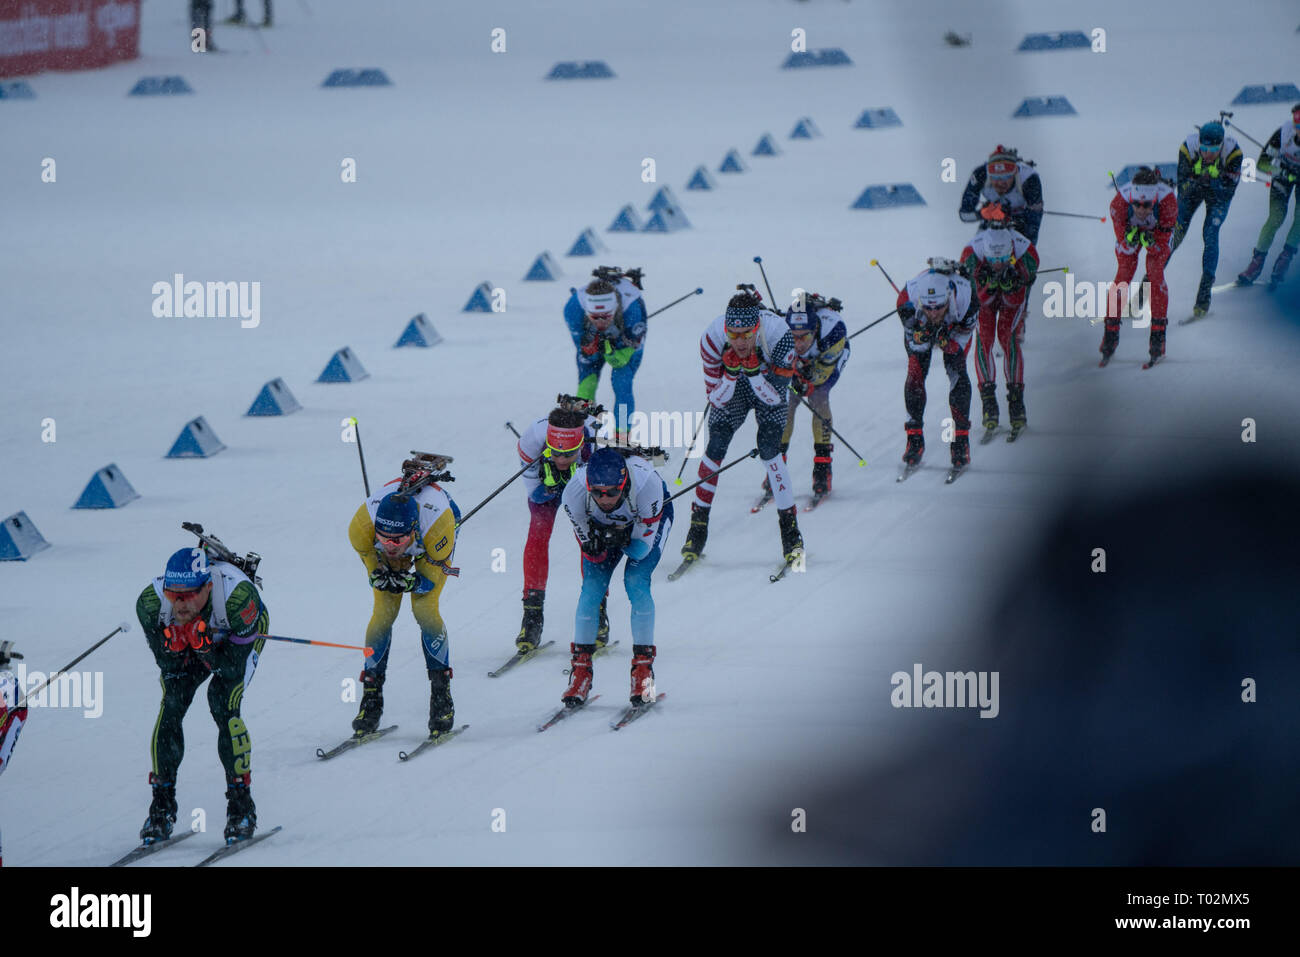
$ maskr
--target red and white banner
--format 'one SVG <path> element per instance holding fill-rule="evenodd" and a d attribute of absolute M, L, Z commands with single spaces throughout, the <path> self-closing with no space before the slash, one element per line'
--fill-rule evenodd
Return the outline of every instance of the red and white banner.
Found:
<path fill-rule="evenodd" d="M 47 70 L 70 70 L 93 69 L 138 57 L 141 0 L 0 0 L 0 77 L 27 75 Z"/>

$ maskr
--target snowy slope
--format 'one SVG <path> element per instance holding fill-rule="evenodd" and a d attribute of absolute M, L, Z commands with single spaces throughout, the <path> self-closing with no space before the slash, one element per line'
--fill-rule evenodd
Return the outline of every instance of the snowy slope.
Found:
<path fill-rule="evenodd" d="M 1281 82 L 1295 56 L 1286 3 L 1258 3 L 1251 18 L 1198 20 L 1185 2 L 1148 4 L 1136 23 L 1129 4 L 1055 5 L 696 3 L 594 2 L 279 4 L 273 31 L 218 31 L 223 55 L 190 56 L 179 4 L 145 3 L 141 60 L 95 73 L 34 77 L 37 100 L 1 103 L 0 174 L 4 406 L 0 514 L 24 509 L 54 546 L 29 562 L 0 565 L 0 635 L 16 640 L 33 670 L 64 664 L 124 618 L 134 625 L 82 665 L 104 672 L 104 715 L 35 709 L 0 791 L 0 814 L 11 864 L 98 865 L 130 845 L 147 808 L 148 737 L 156 714 L 157 674 L 132 617 L 135 597 L 198 520 L 238 550 L 259 550 L 274 633 L 359 644 L 369 612 L 369 592 L 344 531 L 362 495 L 354 447 L 339 440 L 341 418 L 359 417 L 373 486 L 391 477 L 409 448 L 455 455 L 453 495 L 466 512 L 517 468 L 507 418 L 522 428 L 574 384 L 572 348 L 559 316 L 565 296 L 596 262 L 644 266 L 651 310 L 700 285 L 706 292 L 654 319 L 636 394 L 639 409 L 699 413 L 698 335 L 738 282 L 761 282 L 751 258 L 762 254 L 779 301 L 796 285 L 842 298 L 852 331 L 893 308 L 894 293 L 866 262 L 877 257 L 900 283 L 934 255 L 956 256 L 970 232 L 955 216 L 966 175 L 1000 141 L 1039 161 L 1049 208 L 1105 215 L 1108 169 L 1173 157 L 1178 143 L 1248 83 Z M 975 446 L 970 474 L 945 489 L 943 373 L 931 373 L 927 468 L 902 487 L 893 482 L 903 442 L 902 356 L 893 319 L 859 337 L 835 399 L 835 425 L 868 461 L 865 469 L 837 442 L 834 501 L 803 521 L 809 572 L 769 586 L 764 575 L 780 557 L 775 514 L 748 515 L 759 467 L 740 466 L 721 477 L 706 566 L 673 585 L 656 575 L 659 711 L 615 736 L 604 721 L 627 688 L 625 656 L 598 661 L 593 711 L 538 737 L 531 728 L 560 695 L 580 570 L 567 529 L 556 529 L 546 612 L 554 652 L 497 681 L 484 675 L 511 651 L 518 620 L 526 510 L 512 487 L 464 526 L 442 610 L 451 632 L 457 714 L 472 730 L 441 751 L 400 767 L 394 753 L 421 737 L 428 688 L 410 615 L 399 618 L 385 698 L 400 731 L 381 743 L 321 765 L 313 748 L 345 736 L 353 710 L 339 690 L 361 667 L 357 653 L 271 644 L 245 699 L 260 823 L 287 828 L 241 864 L 409 864 L 766 863 L 752 822 L 789 820 L 789 782 L 833 778 L 841 765 L 883 754 L 918 732 L 914 715 L 888 707 L 889 674 L 916 661 L 963 668 L 963 629 L 1060 489 L 1102 466 L 1133 481 L 1236 438 L 1242 416 L 1290 394 L 1299 348 L 1248 290 L 1220 295 L 1212 319 L 1169 332 L 1169 361 L 1142 374 L 1146 332 L 1127 328 L 1110 369 L 1094 368 L 1100 325 L 1042 317 L 1040 281 L 1025 348 L 1031 433 L 1020 445 Z M 172 278 L 260 281 L 262 321 L 155 319 L 151 286 Z M 1044 267 L 1067 265 L 1080 279 L 1107 280 L 1114 273 L 1110 224 L 1048 217 L 1039 244 Z M 211 724 L 200 699 L 189 713 L 179 802 L 206 810 L 211 832 L 224 811 Z M 695 228 L 669 236 L 604 233 L 623 203 L 645 204 L 662 183 L 675 190 Z M 1222 234 L 1221 283 L 1243 268 L 1267 205 L 1264 186 L 1243 183 Z M 87 478 L 115 461 L 143 497 L 121 511 L 70 511 Z M 1106 27 L 1109 52 L 1013 53 L 1022 33 Z M 162 459 L 184 422 L 201 413 L 229 448 L 208 461 Z M 873 213 L 848 209 L 866 184 L 909 181 L 926 197 L 926 207 Z M 1188 314 L 1200 266 L 1199 221 L 1169 270 L 1173 319 Z M 856 65 L 801 73 L 779 70 L 797 26 L 812 47 L 843 46 Z M 241 417 L 262 384 L 280 375 L 306 408 L 284 420 Z M 752 169 L 703 194 L 683 189 L 695 165 L 714 167 L 735 146 Z M 606 58 L 616 80 L 548 84 L 541 79 L 556 60 Z M 353 386 L 313 383 L 331 353 L 349 345 L 372 375 Z M 381 66 L 395 83 L 384 89 L 321 90 L 333 68 Z M 391 350 L 407 318 L 425 311 L 447 341 L 431 350 Z M 150 99 L 124 95 L 142 74 L 184 74 L 194 96 Z M 1079 116 L 1010 120 L 1024 96 L 1067 94 Z M 460 306 L 483 279 L 508 291 L 505 315 L 460 314 Z M 1286 116 L 1282 108 L 1241 107 L 1236 121 L 1262 139 Z M 905 126 L 880 132 L 851 128 L 863 108 L 894 106 Z M 597 229 L 610 251 L 593 261 L 562 256 L 583 227 Z M 790 454 L 796 480 L 806 489 L 812 454 L 805 413 Z M 519 281 L 543 249 L 562 263 L 559 283 Z M 627 652 L 627 599 L 614 588 L 610 616 Z M 784 156 L 748 157 L 762 132 L 776 135 Z M 673 566 L 690 507 L 684 495 L 665 565 Z M 809 142 L 785 139 L 805 114 L 825 135 Z M 972 48 L 946 48 L 944 30 L 975 35 Z M 489 51 L 492 28 L 507 29 L 507 53 Z M 40 182 L 41 158 L 57 160 L 57 183 Z M 1134 78 L 1155 76 L 1165 92 L 1133 91 Z M 642 158 L 655 158 L 659 183 L 641 182 Z M 340 163 L 355 158 L 359 181 L 340 183 Z M 44 418 L 57 420 L 57 442 L 39 440 Z M 957 183 L 939 179 L 946 157 L 956 159 Z M 506 834 L 489 829 L 496 808 L 507 812 Z M 506 550 L 506 573 L 492 572 L 493 550 Z M 748 451 L 748 426 L 730 451 Z"/>

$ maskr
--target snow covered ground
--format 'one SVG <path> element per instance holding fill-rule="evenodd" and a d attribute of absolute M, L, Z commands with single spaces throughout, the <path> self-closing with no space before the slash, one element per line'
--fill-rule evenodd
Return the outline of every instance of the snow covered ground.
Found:
<path fill-rule="evenodd" d="M 506 419 L 521 427 L 574 387 L 572 347 L 559 315 L 567 294 L 598 262 L 644 267 L 651 310 L 701 285 L 706 292 L 653 319 L 635 394 L 641 410 L 698 414 L 703 405 L 697 337 L 762 255 L 778 301 L 797 285 L 842 298 L 851 332 L 893 308 L 894 292 L 866 261 L 876 257 L 900 283 L 935 255 L 956 256 L 971 234 L 955 215 L 966 177 L 1001 142 L 1038 161 L 1049 209 L 1106 215 L 1109 169 L 1174 158 L 1179 142 L 1248 84 L 1294 82 L 1294 8 L 1263 1 L 1238 18 L 1211 4 L 1049 3 L 790 3 L 783 0 L 279 3 L 274 30 L 219 29 L 220 55 L 190 55 L 182 3 L 145 2 L 140 60 L 97 72 L 31 77 L 36 100 L 0 102 L 0 249 L 1 515 L 24 509 L 53 546 L 28 562 L 0 565 L 0 637 L 15 640 L 33 671 L 65 664 L 124 618 L 134 625 L 78 667 L 103 673 L 103 715 L 35 708 L 0 788 L 0 816 L 9 864 L 106 864 L 132 843 L 148 806 L 149 737 L 157 711 L 157 672 L 134 621 L 134 599 L 198 521 L 239 551 L 259 551 L 274 633 L 360 643 L 371 598 L 345 529 L 362 496 L 355 447 L 340 440 L 343 417 L 359 418 L 372 485 L 393 477 L 409 448 L 454 455 L 454 497 L 467 512 L 518 467 Z M 865 469 L 837 442 L 834 499 L 802 522 L 808 569 L 772 586 L 765 576 L 781 558 L 775 513 L 748 515 L 760 468 L 747 463 L 721 477 L 705 567 L 666 583 L 685 532 L 688 494 L 656 582 L 659 710 L 617 735 L 606 724 L 628 683 L 625 654 L 597 661 L 593 708 L 539 737 L 532 728 L 560 696 L 579 578 L 576 546 L 557 526 L 545 614 L 553 651 L 496 681 L 485 675 L 514 648 L 527 517 L 520 492 L 511 487 L 463 527 L 445 601 L 462 738 L 405 766 L 395 756 L 423 736 L 428 692 L 413 619 L 404 611 L 395 635 L 385 717 L 402 727 L 383 741 L 324 764 L 313 749 L 345 737 L 355 708 L 340 693 L 361 666 L 354 652 L 270 643 L 245 700 L 260 825 L 285 831 L 235 860 L 242 864 L 745 864 L 884 860 L 847 845 L 783 851 L 768 840 L 802 806 L 817 829 L 824 788 L 873 761 L 902 761 L 935 714 L 890 707 L 894 671 L 986 669 L 968 639 L 1055 504 L 1079 486 L 1131 488 L 1215 457 L 1290 458 L 1298 339 L 1260 289 L 1221 293 L 1206 321 L 1170 329 L 1168 361 L 1145 373 L 1146 330 L 1125 328 L 1116 360 L 1096 369 L 1100 324 L 1043 317 L 1039 280 L 1025 345 L 1030 432 L 1016 445 L 975 446 L 969 474 L 945 488 L 946 381 L 931 371 L 927 468 L 899 487 L 904 357 L 893 318 L 859 337 L 834 399 L 835 426 L 867 460 Z M 192 280 L 260 282 L 261 321 L 155 318 L 152 287 L 178 273 Z M 191 708 L 178 793 L 183 812 L 204 808 L 210 832 L 186 846 L 219 844 L 223 781 L 203 700 Z M 1109 280 L 1115 271 L 1110 224 L 1048 216 L 1038 243 L 1044 268 L 1067 265 L 1080 280 Z M 1268 202 L 1264 185 L 1244 183 L 1221 234 L 1220 283 L 1244 268 Z M 667 183 L 694 226 L 669 236 L 604 232 L 623 204 L 643 205 Z M 93 471 L 115 462 L 143 497 L 118 511 L 69 510 Z M 1200 266 L 1200 219 L 1170 266 L 1171 320 L 1189 315 Z M 1015 53 L 1023 33 L 1106 29 L 1107 52 Z M 202 414 L 228 448 L 207 461 L 162 458 L 185 421 Z M 876 212 L 849 209 L 867 184 L 913 182 L 928 205 Z M 281 376 L 305 409 L 284 419 L 242 417 L 264 382 Z M 812 49 L 842 46 L 853 66 L 781 71 L 796 27 Z M 714 169 L 733 146 L 751 168 L 704 194 L 683 189 L 697 164 Z M 348 345 L 371 374 L 356 385 L 315 384 L 332 351 Z M 432 350 L 392 349 L 407 319 L 424 311 L 446 340 Z M 394 85 L 375 89 L 321 89 L 338 67 L 382 67 Z M 544 82 L 555 61 L 602 58 L 614 80 Z M 1067 95 L 1078 116 L 1011 119 L 1025 96 Z M 1236 107 L 1236 122 L 1261 140 L 1286 118 L 1285 105 Z M 127 97 L 140 75 L 184 75 L 193 96 Z M 482 280 L 507 290 L 505 314 L 459 312 Z M 813 453 L 805 412 L 789 458 L 805 492 Z M 863 109 L 890 106 L 904 121 L 898 129 L 853 129 Z M 594 260 L 562 256 L 587 226 L 610 248 Z M 543 249 L 562 265 L 559 282 L 520 281 Z M 616 637 L 630 653 L 626 597 L 615 587 L 609 604 Z M 776 136 L 781 157 L 749 157 L 763 132 Z M 800 116 L 816 121 L 820 139 L 786 139 Z M 1239 440 L 1244 417 L 1265 421 L 1257 447 Z M 942 713 L 996 736 L 999 721 Z M 945 46 L 946 30 L 973 36 L 970 48 Z M 641 181 L 644 158 L 656 160 L 657 183 Z M 57 182 L 41 182 L 44 158 L 57 162 Z M 356 160 L 357 182 L 340 181 L 345 159 Z M 506 53 L 491 52 L 496 27 L 506 30 Z M 749 449 L 748 425 L 730 452 Z"/>

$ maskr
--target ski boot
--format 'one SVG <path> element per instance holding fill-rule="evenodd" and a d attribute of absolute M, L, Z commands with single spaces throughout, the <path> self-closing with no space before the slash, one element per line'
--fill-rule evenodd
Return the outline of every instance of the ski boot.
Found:
<path fill-rule="evenodd" d="M 1111 358 L 1116 350 L 1119 341 L 1120 321 L 1107 319 L 1100 348 L 1102 359 L 1100 364 L 1104 366 Z"/>
<path fill-rule="evenodd" d="M 451 668 L 430 670 L 428 673 L 431 685 L 430 706 L 428 728 L 431 736 L 449 732 L 454 726 L 454 705 L 450 690 L 450 683 L 453 673 Z"/>
<path fill-rule="evenodd" d="M 382 692 L 385 676 L 374 671 L 364 670 L 360 676 L 362 688 L 362 698 L 360 708 L 352 723 L 353 731 L 358 734 L 366 734 L 378 729 L 384 705 Z"/>
<path fill-rule="evenodd" d="M 1027 424 L 1026 410 L 1024 403 L 1024 383 L 1008 383 L 1007 388 L 1007 397 L 1011 430 L 1015 433 L 1019 433 Z"/>
<path fill-rule="evenodd" d="M 543 610 L 545 595 L 545 589 L 530 589 L 525 591 L 523 599 L 523 617 L 520 631 L 516 639 L 517 650 L 521 653 L 532 651 L 540 645 L 543 626 Z"/>
<path fill-rule="evenodd" d="M 1271 276 L 1267 288 L 1269 292 L 1273 292 L 1284 279 L 1290 263 L 1296 252 L 1296 247 L 1285 245 L 1275 261 Z"/>
<path fill-rule="evenodd" d="M 245 774 L 229 781 L 226 793 L 227 803 L 227 820 L 224 832 L 225 841 L 230 844 L 253 837 L 256 826 L 256 809 L 251 794 L 250 788 L 251 774 Z"/>
<path fill-rule="evenodd" d="M 599 614 L 596 638 L 596 649 L 599 650 L 608 645 L 610 629 L 609 620 L 607 614 L 607 607 L 608 593 L 602 598 L 598 613 Z"/>
<path fill-rule="evenodd" d="M 590 691 L 593 676 L 592 655 L 596 645 L 583 645 L 571 643 L 571 653 L 570 684 L 562 696 L 562 703 L 571 708 L 580 706 L 586 702 Z"/>
<path fill-rule="evenodd" d="M 952 465 L 953 469 L 960 470 L 970 463 L 969 432 L 969 423 L 966 428 L 957 428 L 950 448 Z"/>
<path fill-rule="evenodd" d="M 778 511 L 779 526 L 782 544 L 783 556 L 787 561 L 791 561 L 803 549 L 804 545 L 798 526 L 795 505 Z"/>
<path fill-rule="evenodd" d="M 656 645 L 634 645 L 631 669 L 631 680 L 630 703 L 636 705 L 653 702 L 655 699 L 653 662 L 656 654 Z"/>
<path fill-rule="evenodd" d="M 919 425 L 914 427 L 910 424 L 906 426 L 907 442 L 906 448 L 902 460 L 906 466 L 916 466 L 920 463 L 924 450 L 924 441 L 923 430 Z"/>
<path fill-rule="evenodd" d="M 1151 323 L 1151 329 L 1149 343 L 1150 363 L 1153 364 L 1165 355 L 1167 318 L 1152 318 Z"/>
<path fill-rule="evenodd" d="M 832 458 L 833 444 L 820 444 L 814 443 L 814 452 L 812 482 L 814 496 L 825 496 L 831 491 L 832 479 Z"/>
<path fill-rule="evenodd" d="M 140 837 L 146 845 L 170 839 L 177 816 L 177 805 L 174 783 L 168 784 L 160 782 L 156 775 L 151 772 L 149 779 L 153 792 L 153 796 L 147 819 L 140 832 Z"/>
<path fill-rule="evenodd" d="M 1267 254 L 1266 250 L 1253 249 L 1251 262 L 1246 269 L 1238 276 L 1236 282 L 1238 286 L 1247 286 L 1253 284 L 1261 274 L 1265 263 Z"/>
<path fill-rule="evenodd" d="M 989 382 L 980 385 L 979 389 L 982 405 L 982 412 L 983 416 L 982 423 L 985 430 L 991 431 L 996 429 L 998 425 L 1000 412 L 996 399 L 996 382 Z M 1008 394 L 1010 395 L 1010 386 L 1008 386 Z"/>
<path fill-rule="evenodd" d="M 1212 274 L 1203 272 L 1198 289 L 1193 310 L 1193 317 L 1203 316 L 1208 312 L 1211 299 L 1211 294 L 1214 278 Z"/>
<path fill-rule="evenodd" d="M 692 508 L 690 524 L 686 540 L 681 551 L 683 558 L 688 561 L 693 561 L 699 558 L 703 551 L 707 538 L 710 509 L 702 507 L 699 503 L 692 503 Z"/>

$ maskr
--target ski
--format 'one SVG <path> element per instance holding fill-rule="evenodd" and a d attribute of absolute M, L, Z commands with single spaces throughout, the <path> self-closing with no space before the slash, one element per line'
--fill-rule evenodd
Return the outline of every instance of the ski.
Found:
<path fill-rule="evenodd" d="M 573 706 L 563 705 L 555 712 L 549 716 L 547 720 L 537 726 L 537 732 L 543 732 L 572 714 L 582 710 L 588 705 L 598 699 L 600 695 L 596 694 L 579 704 Z"/>
<path fill-rule="evenodd" d="M 192 831 L 185 831 L 166 840 L 155 841 L 149 844 L 142 844 L 108 866 L 114 867 L 124 866 L 158 851 L 173 846 L 198 832 Z"/>
<path fill-rule="evenodd" d="M 773 501 L 774 496 L 770 489 L 765 489 L 763 494 L 751 507 L 751 514 L 758 513 L 768 504 Z"/>
<path fill-rule="evenodd" d="M 1103 368 L 1110 362 L 1113 355 L 1104 355 L 1099 362 L 1098 365 L 1099 368 Z"/>
<path fill-rule="evenodd" d="M 267 831 L 256 834 L 252 837 L 231 842 L 214 852 L 194 866 L 201 867 L 209 865 L 232 855 L 273 835 L 282 830 L 282 826 L 277 826 Z"/>
<path fill-rule="evenodd" d="M 899 482 L 903 482 L 913 474 L 920 468 L 920 464 L 918 463 L 914 465 L 905 465 L 903 469 L 900 473 L 896 481 Z"/>
<path fill-rule="evenodd" d="M 1194 313 L 1193 315 L 1179 320 L 1177 324 L 1180 326 L 1184 326 L 1205 317 L 1209 313 L 1207 312 L 1198 314 Z"/>
<path fill-rule="evenodd" d="M 959 466 L 954 464 L 949 470 L 945 479 L 945 484 L 952 484 L 960 475 L 964 473 L 966 466 L 963 465 Z"/>
<path fill-rule="evenodd" d="M 829 497 L 829 491 L 812 495 L 806 504 L 803 509 L 804 513 L 813 511 Z"/>
<path fill-rule="evenodd" d="M 518 651 L 495 670 L 487 673 L 489 677 L 498 677 L 519 664 L 532 658 L 546 648 L 554 644 L 553 640 L 544 643 L 527 652 Z"/>
<path fill-rule="evenodd" d="M 786 559 L 780 567 L 773 573 L 769 575 L 769 581 L 773 583 L 780 581 L 791 568 L 802 560 L 804 556 L 803 552 L 799 551 L 793 557 Z"/>
<path fill-rule="evenodd" d="M 616 641 L 603 645 L 598 645 L 596 649 L 592 654 L 592 658 L 593 660 L 604 655 L 619 644 L 617 639 Z"/>
<path fill-rule="evenodd" d="M 979 441 L 981 445 L 989 443 L 997 433 L 999 430 L 998 426 L 994 426 L 991 428 L 987 428 Z"/>
<path fill-rule="evenodd" d="M 1018 425 L 1012 424 L 1012 425 L 1006 439 L 1007 443 L 1015 442 L 1018 438 L 1025 430 L 1026 426 L 1024 424 Z"/>
<path fill-rule="evenodd" d="M 695 558 L 690 558 L 684 559 L 680 565 L 666 577 L 668 581 L 674 581 L 678 579 L 691 567 L 696 564 L 701 560 L 702 556 Z"/>
<path fill-rule="evenodd" d="M 1143 370 L 1149 369 L 1162 359 L 1165 357 L 1159 356 L 1150 358 L 1147 362 L 1143 363 L 1142 368 Z"/>
<path fill-rule="evenodd" d="M 611 730 L 619 730 L 653 708 L 653 706 L 666 697 L 666 693 L 658 693 L 653 701 L 639 703 L 630 705 L 610 724 Z"/>
<path fill-rule="evenodd" d="M 355 733 L 349 738 L 338 745 L 328 750 L 317 748 L 316 755 L 320 760 L 327 760 L 362 744 L 378 739 L 396 729 L 397 724 L 371 732 L 365 733 Z"/>
<path fill-rule="evenodd" d="M 420 743 L 416 748 L 409 752 L 402 751 L 398 753 L 399 760 L 405 762 L 427 750 L 442 744 L 456 736 L 469 727 L 467 723 L 458 728 L 429 737 Z"/>

